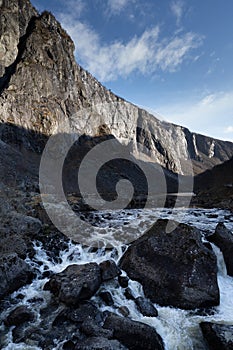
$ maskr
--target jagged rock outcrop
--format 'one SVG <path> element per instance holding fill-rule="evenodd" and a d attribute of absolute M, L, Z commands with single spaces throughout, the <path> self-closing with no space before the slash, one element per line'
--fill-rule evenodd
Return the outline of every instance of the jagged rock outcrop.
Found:
<path fill-rule="evenodd" d="M 134 155 L 138 156 L 138 143 L 144 145 L 148 153 L 145 158 L 159 163 L 166 168 L 178 173 L 191 174 L 191 168 L 190 159 L 192 159 L 195 172 L 199 172 L 228 159 L 233 155 L 233 147 L 232 143 L 212 139 L 204 136 L 191 133 L 185 128 L 161 121 L 147 112 L 125 101 L 106 89 L 94 78 L 77 64 L 73 55 L 74 45 L 71 39 L 56 20 L 52 14 L 45 12 L 40 15 L 30 4 L 29 0 L 1 0 L 1 9 L 0 62 L 0 97 L 1 115 L 0 137 L 3 141 L 16 144 L 19 148 L 41 153 L 45 141 L 32 140 L 24 131 L 16 137 L 15 131 L 10 125 L 17 125 L 40 134 L 50 135 L 62 131 L 72 130 L 82 134 L 96 135 L 100 125 L 106 124 L 109 128 L 110 132 L 123 143 L 130 144 Z"/>

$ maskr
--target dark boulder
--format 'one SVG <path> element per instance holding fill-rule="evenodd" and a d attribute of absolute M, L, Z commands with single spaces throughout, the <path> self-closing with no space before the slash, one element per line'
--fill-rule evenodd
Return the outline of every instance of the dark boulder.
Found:
<path fill-rule="evenodd" d="M 99 267 L 100 265 L 102 280 L 105 281 L 112 279 L 120 275 L 121 274 L 121 270 L 119 268 L 113 260 L 107 260 L 100 263 Z"/>
<path fill-rule="evenodd" d="M 113 337 L 113 331 L 107 329 L 103 329 L 94 319 L 87 318 L 89 319 L 84 320 L 80 328 L 81 332 L 87 336 L 88 337 L 99 337 L 99 336 L 110 339 L 111 338 Z"/>
<path fill-rule="evenodd" d="M 13 325 L 17 326 L 21 324 L 26 322 L 33 321 L 35 317 L 34 313 L 26 306 L 24 305 L 22 305 L 11 311 L 10 313 L 7 317 L 4 323 L 5 323 L 6 326 L 13 326 Z"/>
<path fill-rule="evenodd" d="M 67 323 L 71 322 L 75 324 L 76 329 L 80 328 L 85 322 L 92 323 L 99 327 L 103 322 L 104 318 L 103 314 L 97 307 L 95 304 L 89 301 L 85 301 L 80 303 L 81 304 L 77 307 L 66 307 L 57 314 L 52 323 L 52 327 L 63 327 L 63 326 L 67 321 Z"/>
<path fill-rule="evenodd" d="M 129 279 L 127 276 L 119 276 L 118 279 L 119 284 L 122 288 L 126 288 L 128 287 L 128 283 Z"/>
<path fill-rule="evenodd" d="M 216 324 L 208 322 L 202 322 L 200 325 L 203 335 L 208 345 L 209 350 L 233 350 L 233 325 Z"/>
<path fill-rule="evenodd" d="M 103 291 L 99 293 L 100 298 L 107 304 L 105 305 L 112 306 L 114 303 L 111 293 L 107 291 Z"/>
<path fill-rule="evenodd" d="M 166 232 L 166 228 L 168 224 L 168 220 L 158 220 L 149 231 L 137 240 L 131 245 L 123 256 L 120 262 L 120 267 L 125 270 L 130 278 L 138 281 L 143 285 L 145 296 L 153 302 L 157 303 L 163 306 L 172 306 L 187 309 L 191 309 L 214 306 L 219 304 L 219 290 L 217 282 L 217 265 L 216 258 L 213 252 L 202 243 L 201 235 L 198 230 L 187 225 L 174 222 L 169 222 L 175 226 L 171 233 Z"/>
<path fill-rule="evenodd" d="M 224 257 L 224 259 L 226 266 L 228 275 L 233 276 L 233 235 L 230 230 L 227 229 L 223 223 L 219 223 L 216 228 L 214 234 L 207 237 L 208 240 L 218 246 L 222 252 Z"/>
<path fill-rule="evenodd" d="M 124 293 L 125 297 L 129 300 L 135 300 L 135 297 L 133 292 L 128 286 L 124 291 Z"/>
<path fill-rule="evenodd" d="M 75 345 L 73 341 L 69 340 L 70 341 L 66 341 L 63 345 L 62 350 L 75 350 Z"/>
<path fill-rule="evenodd" d="M 119 341 L 115 340 L 110 340 L 103 337 L 92 337 L 76 344 L 75 349 L 76 350 L 126 350 L 126 349 Z"/>
<path fill-rule="evenodd" d="M 15 253 L 4 255 L 0 257 L 0 299 L 4 298 L 7 295 L 17 290 L 28 283 L 30 283 L 34 275 L 31 267 Z"/>
<path fill-rule="evenodd" d="M 128 317 L 130 313 L 129 309 L 125 306 L 120 306 L 117 310 L 122 316 L 127 317 Z"/>
<path fill-rule="evenodd" d="M 82 265 L 69 265 L 66 269 L 59 273 L 54 275 L 46 284 L 44 288 L 46 290 L 50 290 L 54 295 L 58 297 L 59 301 L 63 302 L 69 306 L 77 306 L 81 300 L 89 299 L 96 293 L 100 286 L 101 282 L 101 274 L 100 267 L 95 263 L 89 263 Z"/>
<path fill-rule="evenodd" d="M 160 336 L 156 331 L 156 330 L 148 325 L 141 323 L 142 322 L 133 321 L 128 318 L 117 316 L 116 314 L 110 313 L 107 317 L 104 323 L 103 327 L 107 329 L 113 330 L 113 337 L 119 341 L 130 350 L 160 350 L 164 349 L 163 342 Z"/>
<path fill-rule="evenodd" d="M 141 297 L 137 297 L 135 300 L 135 302 L 139 310 L 143 316 L 150 317 L 156 317 L 158 316 L 158 312 L 151 301 L 145 298 Z"/>

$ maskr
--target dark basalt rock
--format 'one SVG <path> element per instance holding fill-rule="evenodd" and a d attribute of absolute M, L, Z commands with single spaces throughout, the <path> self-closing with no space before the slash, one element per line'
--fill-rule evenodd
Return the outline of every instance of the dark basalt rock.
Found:
<path fill-rule="evenodd" d="M 150 230 L 131 245 L 123 256 L 120 262 L 120 267 L 125 270 L 130 278 L 138 281 L 143 285 L 145 296 L 154 302 L 164 306 L 172 306 L 187 309 L 191 309 L 214 306 L 219 304 L 219 290 L 217 282 L 217 265 L 216 258 L 213 252 L 202 243 L 200 231 L 184 224 L 173 223 L 175 229 L 169 233 L 165 232 L 169 220 L 158 220 Z"/>
<path fill-rule="evenodd" d="M 135 300 L 135 302 L 139 310 L 143 316 L 150 317 L 156 317 L 158 316 L 158 312 L 151 301 L 145 298 L 141 297 L 137 297 Z"/>
<path fill-rule="evenodd" d="M 34 276 L 34 274 L 31 267 L 15 253 L 11 253 L 13 254 L 3 255 L 0 259 L 0 299 L 13 292 L 17 290 L 31 281 Z"/>
<path fill-rule="evenodd" d="M 126 350 L 126 349 L 119 341 L 115 340 L 109 340 L 103 337 L 93 337 L 88 339 L 87 339 L 84 341 L 77 344 L 76 343 L 75 350 Z"/>
<path fill-rule="evenodd" d="M 135 300 L 135 297 L 132 291 L 129 287 L 127 287 L 124 292 L 125 297 L 129 300 Z"/>
<path fill-rule="evenodd" d="M 127 276 L 119 276 L 118 279 L 118 281 L 120 285 L 122 288 L 126 288 L 128 287 L 128 283 L 129 279 Z"/>
<path fill-rule="evenodd" d="M 125 306 L 122 306 L 117 309 L 117 310 L 122 316 L 127 317 L 128 317 L 130 313 L 129 309 Z"/>
<path fill-rule="evenodd" d="M 107 260 L 99 264 L 101 271 L 101 276 L 103 281 L 106 281 L 114 278 L 120 275 L 121 274 L 121 270 L 119 268 L 113 260 Z"/>
<path fill-rule="evenodd" d="M 113 331 L 107 329 L 103 329 L 97 322 L 92 319 L 88 318 L 89 319 L 84 320 L 80 328 L 81 332 L 85 334 L 86 336 L 91 337 L 98 337 L 100 336 L 109 339 L 113 337 Z"/>
<path fill-rule="evenodd" d="M 93 303 L 89 301 L 83 301 L 85 302 L 80 302 L 80 304 L 76 307 L 71 307 L 73 308 L 68 307 L 64 308 L 55 318 L 52 325 L 54 326 L 58 326 L 63 324 L 66 320 L 76 323 L 76 328 L 81 326 L 83 322 L 93 320 L 96 324 L 100 324 L 103 320 L 103 315 Z"/>
<path fill-rule="evenodd" d="M 74 350 L 75 349 L 75 345 L 73 341 L 70 340 L 68 341 L 63 344 L 63 348 L 61 349 L 66 350 Z"/>
<path fill-rule="evenodd" d="M 127 318 L 118 316 L 112 313 L 110 313 L 107 317 L 104 323 L 103 327 L 107 329 L 113 330 L 113 337 L 119 341 L 129 349 L 132 350 L 160 350 L 164 349 L 163 342 L 161 338 L 158 334 L 155 329 L 145 324 L 139 322 L 133 321 Z"/>
<path fill-rule="evenodd" d="M 217 226 L 214 234 L 207 237 L 207 239 L 211 242 L 212 242 L 219 247 L 223 254 L 227 270 L 228 275 L 233 276 L 233 235 L 230 230 L 227 229 L 223 223 L 219 223 Z"/>
<path fill-rule="evenodd" d="M 208 345 L 209 350 L 233 350 L 233 325 L 216 324 L 208 322 L 202 322 L 200 325 L 203 335 Z"/>
<path fill-rule="evenodd" d="M 50 290 L 54 295 L 58 297 L 59 301 L 63 302 L 69 306 L 77 306 L 81 300 L 89 299 L 96 293 L 100 286 L 101 282 L 101 274 L 100 267 L 95 263 L 88 263 L 90 264 L 78 265 L 69 265 L 66 269 L 59 273 L 54 275 L 46 284 L 44 288 L 46 290 Z"/>
<path fill-rule="evenodd" d="M 99 293 L 99 295 L 104 302 L 109 306 L 112 306 L 114 303 L 111 293 L 107 291 L 101 291 L 103 292 Z"/>
<path fill-rule="evenodd" d="M 7 317 L 4 323 L 5 323 L 6 326 L 10 326 L 14 325 L 17 326 L 21 324 L 26 322 L 33 321 L 35 316 L 33 312 L 26 306 L 23 305 L 18 307 L 12 311 L 10 313 Z"/>

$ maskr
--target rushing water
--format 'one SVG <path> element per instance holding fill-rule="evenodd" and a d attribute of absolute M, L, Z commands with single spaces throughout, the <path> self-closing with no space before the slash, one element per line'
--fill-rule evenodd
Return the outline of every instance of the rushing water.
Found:
<path fill-rule="evenodd" d="M 116 312 L 116 308 L 122 306 L 127 306 L 130 311 L 130 317 L 135 320 L 146 323 L 154 327 L 164 340 L 166 350 L 203 350 L 205 347 L 199 326 L 199 322 L 206 321 L 229 324 L 233 324 L 233 278 L 226 275 L 226 269 L 222 254 L 218 248 L 212 245 L 218 261 L 218 282 L 220 290 L 220 305 L 211 310 L 210 315 L 202 315 L 195 311 L 187 311 L 169 307 L 161 307 L 155 304 L 159 314 L 157 318 L 149 317 L 143 317 L 135 307 L 135 303 L 131 300 L 126 299 L 123 289 L 113 281 L 107 283 L 107 289 L 111 292 L 114 302 L 114 307 L 104 306 L 98 297 L 94 296 L 92 299 L 99 306 L 101 310 L 108 310 Z M 114 259 L 118 261 L 122 255 L 124 250 L 124 246 L 120 246 L 116 241 L 114 250 L 110 250 L 100 249 L 96 252 L 92 252 L 86 247 L 79 245 L 69 244 L 69 249 L 60 253 L 61 262 L 54 264 L 39 244 L 35 242 L 36 257 L 32 260 L 27 261 L 38 269 L 38 277 L 29 285 L 24 287 L 12 294 L 13 303 L 0 315 L 3 320 L 9 312 L 17 306 L 22 305 L 28 305 L 32 306 L 31 300 L 41 300 L 36 304 L 37 316 L 35 323 L 39 324 L 40 321 L 39 310 L 44 307 L 50 300 L 51 296 L 49 292 L 43 291 L 43 287 L 49 278 L 40 278 L 44 272 L 49 270 L 56 273 L 61 271 L 71 264 L 82 264 L 94 261 L 98 263 L 109 258 Z M 202 209 L 189 209 L 181 213 L 178 209 L 175 213 L 167 209 L 155 210 L 128 210 L 118 211 L 111 213 L 110 217 L 104 212 L 99 212 L 94 215 L 101 219 L 101 230 L 109 230 L 110 222 L 112 233 L 114 233 L 114 227 L 119 234 L 119 228 L 127 221 L 128 226 L 142 234 L 155 220 L 155 218 L 164 218 L 175 219 L 199 228 L 203 234 L 203 240 L 205 234 L 213 232 L 218 222 L 224 222 L 229 229 L 233 231 L 233 217 L 231 213 L 223 210 L 213 209 L 208 210 Z M 29 346 L 25 344 L 14 344 L 12 341 L 12 329 L 7 334 L 2 323 L 0 330 L 2 333 L 1 342 L 4 342 L 3 350 L 39 350 L 34 346 Z M 135 297 L 143 294 L 141 284 L 130 280 L 129 285 Z M 58 350 L 63 348 L 60 342 L 54 349 Z M 23 298 L 17 299 L 20 294 Z"/>

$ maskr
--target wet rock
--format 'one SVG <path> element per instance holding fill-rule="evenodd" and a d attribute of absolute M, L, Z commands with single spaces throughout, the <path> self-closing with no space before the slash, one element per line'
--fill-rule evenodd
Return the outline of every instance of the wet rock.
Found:
<path fill-rule="evenodd" d="M 113 337 L 118 340 L 130 350 L 160 350 L 164 349 L 163 342 L 160 336 L 155 329 L 145 324 L 139 322 L 133 321 L 128 318 L 118 316 L 112 313 L 110 313 L 107 317 L 104 323 L 103 327 L 107 329 L 113 330 Z"/>
<path fill-rule="evenodd" d="M 203 335 L 208 345 L 209 350 L 233 350 L 233 325 L 216 324 L 208 322 L 202 322 L 200 325 Z"/>
<path fill-rule="evenodd" d="M 168 224 L 168 220 L 158 220 L 148 232 L 137 240 L 131 245 L 123 256 L 120 262 L 120 267 L 125 270 L 130 278 L 139 282 L 143 285 L 145 296 L 154 302 L 164 306 L 172 306 L 187 309 L 191 309 L 214 306 L 219 304 L 219 291 L 217 281 L 217 265 L 216 258 L 213 252 L 202 243 L 200 231 L 184 224 L 169 221 L 174 228 L 171 232 L 167 233 L 166 228 Z"/>
<path fill-rule="evenodd" d="M 132 291 L 129 287 L 127 287 L 124 292 L 125 297 L 129 300 L 135 300 L 135 297 Z"/>
<path fill-rule="evenodd" d="M 103 329 L 103 328 L 99 326 L 99 324 L 92 319 L 86 319 L 82 324 L 80 328 L 81 332 L 85 334 L 86 336 L 91 337 L 97 337 L 99 336 L 110 339 L 113 335 L 113 331 L 107 329 Z"/>
<path fill-rule="evenodd" d="M 128 283 L 129 279 L 127 276 L 119 276 L 118 279 L 118 281 L 120 285 L 122 288 L 126 288 L 128 287 Z"/>
<path fill-rule="evenodd" d="M 74 350 L 75 349 L 75 345 L 73 341 L 70 340 L 68 341 L 63 344 L 63 348 L 61 349 L 66 350 Z"/>
<path fill-rule="evenodd" d="M 226 266 L 228 275 L 233 276 L 233 235 L 231 231 L 227 229 L 225 225 L 223 223 L 219 223 L 216 228 L 214 234 L 207 237 L 208 240 L 218 246 L 222 252 L 224 257 L 224 259 Z"/>
<path fill-rule="evenodd" d="M 103 323 L 103 315 L 99 310 L 92 302 L 88 301 L 89 302 L 81 302 L 79 306 L 77 307 L 64 307 L 54 318 L 54 320 L 49 322 L 54 327 L 63 327 L 63 326 L 68 320 L 68 323 L 71 322 L 75 325 L 76 329 L 80 327 L 85 321 L 91 322 L 92 321 L 96 324 L 100 325 L 102 321 Z"/>
<path fill-rule="evenodd" d="M 26 323 L 25 323 L 15 327 L 12 331 L 13 342 L 17 344 L 18 343 L 24 343 L 28 341 L 29 340 L 35 344 L 33 345 L 37 345 L 44 340 L 44 336 L 40 329 L 39 329 L 36 327 L 28 327 Z"/>
<path fill-rule="evenodd" d="M 125 306 L 122 306 L 117 309 L 120 314 L 125 317 L 128 317 L 130 313 L 129 309 Z"/>
<path fill-rule="evenodd" d="M 101 291 L 103 292 L 99 293 L 99 295 L 101 298 L 106 304 L 106 305 L 111 306 L 114 304 L 114 303 L 111 293 L 107 291 Z"/>
<path fill-rule="evenodd" d="M 158 316 L 158 312 L 151 301 L 145 298 L 141 297 L 137 297 L 135 300 L 135 302 L 139 310 L 143 316 L 150 317 L 156 317 Z"/>
<path fill-rule="evenodd" d="M 63 302 L 69 306 L 77 306 L 81 300 L 89 299 L 96 293 L 100 286 L 101 282 L 101 272 L 98 264 L 94 263 L 88 263 L 90 264 L 78 265 L 69 265 L 66 269 L 59 273 L 54 275 L 46 284 L 44 288 L 46 290 L 50 290 L 54 295 L 58 297 L 59 301 Z"/>
<path fill-rule="evenodd" d="M 15 253 L 14 253 L 0 257 L 0 299 L 13 292 L 25 285 L 31 281 L 34 275 L 31 267 Z"/>
<path fill-rule="evenodd" d="M 119 341 L 115 340 L 109 340 L 103 337 L 93 337 L 88 339 L 87 339 L 84 341 L 77 344 L 76 343 L 75 350 L 126 350 L 126 349 Z"/>
<path fill-rule="evenodd" d="M 26 322 L 33 321 L 35 317 L 34 313 L 26 306 L 23 305 L 18 307 L 12 311 L 10 313 L 7 317 L 5 321 L 5 325 L 7 326 L 11 326 L 15 325 L 16 326 Z"/>
<path fill-rule="evenodd" d="M 113 260 L 107 260 L 99 264 L 101 271 L 102 280 L 105 281 L 112 279 L 120 275 L 121 273 L 120 269 L 119 268 Z"/>
<path fill-rule="evenodd" d="M 43 248 L 46 252 L 50 259 L 57 263 L 61 262 L 61 260 L 59 256 L 60 252 L 65 250 L 68 249 L 69 241 L 69 239 L 60 232 L 54 231 L 55 230 L 49 227 L 45 227 L 44 229 L 43 227 L 43 233 L 39 236 L 38 236 L 37 240 L 41 242 L 43 246 Z"/>

